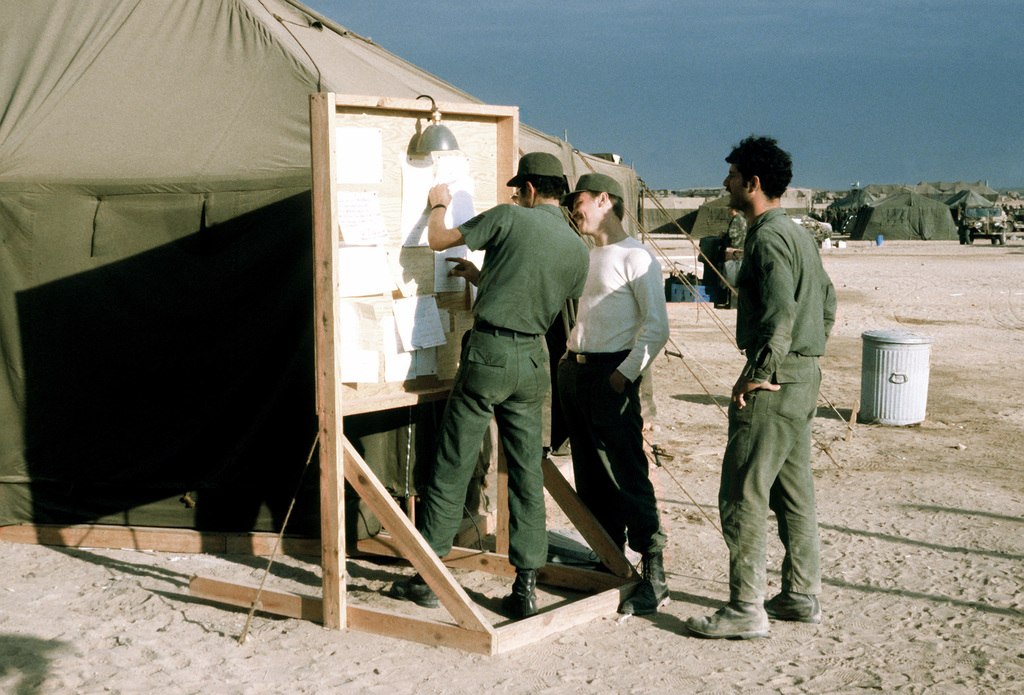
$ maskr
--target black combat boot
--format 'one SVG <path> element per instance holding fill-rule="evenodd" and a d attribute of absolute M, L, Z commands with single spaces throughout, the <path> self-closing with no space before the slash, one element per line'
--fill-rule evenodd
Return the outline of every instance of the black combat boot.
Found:
<path fill-rule="evenodd" d="M 516 578 L 512 586 L 511 594 L 505 597 L 502 602 L 503 610 L 511 617 L 517 620 L 532 616 L 538 613 L 535 590 L 537 575 L 537 570 L 533 569 L 516 569 Z"/>
<path fill-rule="evenodd" d="M 418 573 L 412 577 L 404 580 L 395 581 L 387 591 L 385 595 L 402 600 L 411 601 L 423 607 L 430 608 L 437 608 L 440 604 L 439 599 Z"/>
<path fill-rule="evenodd" d="M 662 552 L 643 554 L 642 559 L 642 582 L 630 598 L 626 599 L 619 607 L 618 612 L 624 614 L 646 615 L 654 613 L 669 601 L 669 593 L 664 573 Z"/>

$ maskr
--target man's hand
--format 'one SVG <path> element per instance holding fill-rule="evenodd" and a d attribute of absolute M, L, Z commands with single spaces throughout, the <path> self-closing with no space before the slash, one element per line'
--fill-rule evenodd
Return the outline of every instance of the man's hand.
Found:
<path fill-rule="evenodd" d="M 456 257 L 450 257 L 445 259 L 448 262 L 455 264 L 448 273 L 449 276 L 458 277 L 463 277 L 474 286 L 478 285 L 480 272 L 473 262 L 468 260 Z"/>
<path fill-rule="evenodd" d="M 436 205 L 443 205 L 447 207 L 451 203 L 452 197 L 447 184 L 438 184 L 430 189 L 428 193 L 428 202 L 430 207 L 432 208 Z"/>
<path fill-rule="evenodd" d="M 629 380 L 620 372 L 616 370 L 609 376 L 609 383 L 616 392 L 620 394 L 624 392 Z"/>
<path fill-rule="evenodd" d="M 746 404 L 744 396 L 754 390 L 765 390 L 776 391 L 780 389 L 779 385 L 773 384 L 768 381 L 761 383 L 750 381 L 744 377 L 740 377 L 734 386 L 732 393 L 732 402 L 736 403 L 738 409 L 742 409 Z"/>

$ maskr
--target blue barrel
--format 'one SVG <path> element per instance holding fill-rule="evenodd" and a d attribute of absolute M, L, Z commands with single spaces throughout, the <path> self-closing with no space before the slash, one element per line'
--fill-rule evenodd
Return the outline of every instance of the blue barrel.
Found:
<path fill-rule="evenodd" d="M 892 329 L 863 332 L 862 337 L 863 342 L 862 361 L 861 406 L 858 421 L 865 423 L 879 423 L 885 425 L 907 425 L 922 422 L 925 418 L 929 376 L 930 347 L 934 339 L 905 330 Z"/>

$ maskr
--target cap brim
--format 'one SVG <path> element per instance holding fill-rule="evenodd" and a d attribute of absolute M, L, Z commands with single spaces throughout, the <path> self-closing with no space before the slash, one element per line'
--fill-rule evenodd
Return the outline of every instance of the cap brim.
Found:
<path fill-rule="evenodd" d="M 571 207 L 572 203 L 577 195 L 582 192 L 578 190 L 566 194 L 562 196 L 560 200 L 560 204 L 564 207 Z"/>
<path fill-rule="evenodd" d="M 507 182 L 507 186 L 512 187 L 520 187 L 525 181 L 526 176 L 522 175 L 516 175 L 511 179 Z"/>

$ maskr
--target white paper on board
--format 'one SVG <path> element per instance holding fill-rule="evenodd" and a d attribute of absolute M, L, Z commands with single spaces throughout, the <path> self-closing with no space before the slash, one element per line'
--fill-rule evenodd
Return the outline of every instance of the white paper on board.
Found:
<path fill-rule="evenodd" d="M 353 349 L 339 351 L 339 357 L 341 381 L 345 383 L 379 383 L 379 351 Z"/>
<path fill-rule="evenodd" d="M 392 291 L 397 288 L 388 263 L 387 251 L 382 247 L 374 246 L 340 246 L 338 250 L 338 295 L 343 297 L 366 296 L 384 294 Z"/>
<path fill-rule="evenodd" d="M 459 245 L 434 254 L 435 267 L 434 280 L 434 293 L 440 292 L 463 291 L 467 285 L 464 277 L 454 276 L 448 276 L 455 264 L 445 259 L 452 258 L 466 259 L 470 253 L 467 246 Z"/>
<path fill-rule="evenodd" d="M 373 191 L 338 191 L 337 210 L 341 237 L 347 245 L 376 245 L 388 243 L 388 235 L 377 192 Z"/>
<path fill-rule="evenodd" d="M 402 207 L 401 230 L 404 246 L 428 246 L 426 233 L 429 214 L 427 206 L 429 189 L 433 186 L 435 168 L 431 156 L 415 157 L 404 156 L 402 160 Z"/>
<path fill-rule="evenodd" d="M 437 375 L 437 347 L 432 347 L 418 350 L 413 353 L 416 357 L 416 370 L 417 376 Z"/>
<path fill-rule="evenodd" d="M 342 126 L 336 128 L 336 181 L 341 184 L 379 184 L 383 182 L 383 159 L 382 132 L 380 128 L 359 128 Z"/>
<path fill-rule="evenodd" d="M 385 381 L 390 382 L 403 381 L 416 378 L 417 374 L 415 353 L 404 350 L 401 345 L 401 341 L 397 328 L 397 322 L 393 316 L 388 316 L 381 319 L 380 326 L 383 337 L 383 345 Z"/>
<path fill-rule="evenodd" d="M 401 341 L 402 348 L 407 351 L 438 346 L 446 343 L 435 297 L 431 295 L 398 299 L 393 302 L 393 311 Z"/>
<path fill-rule="evenodd" d="M 468 157 L 461 155 L 437 155 L 436 160 L 434 184 L 447 184 L 452 197 L 445 215 L 446 226 L 454 229 L 475 216 L 474 193 L 474 182 L 470 174 L 470 165 Z"/>
<path fill-rule="evenodd" d="M 337 319 L 338 323 L 337 332 L 339 345 L 344 349 L 359 349 L 377 351 L 381 349 L 382 342 L 376 308 L 371 304 L 354 300 L 341 299 L 337 305 Z"/>

